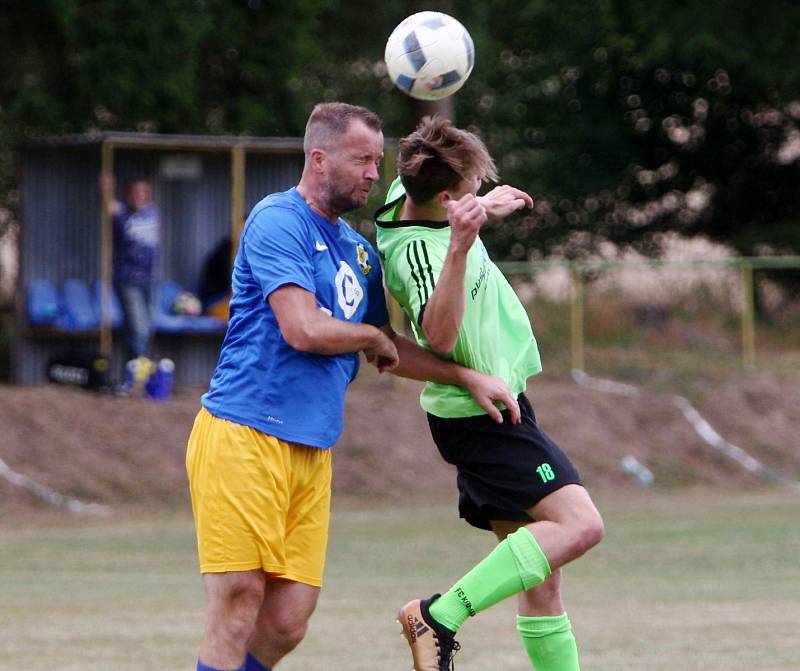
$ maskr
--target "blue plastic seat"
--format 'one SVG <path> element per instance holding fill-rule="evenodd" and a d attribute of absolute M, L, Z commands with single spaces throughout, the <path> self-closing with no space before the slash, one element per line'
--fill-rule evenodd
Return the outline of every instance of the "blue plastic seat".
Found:
<path fill-rule="evenodd" d="M 157 288 L 153 325 L 155 332 L 170 333 L 218 333 L 226 331 L 226 325 L 214 317 L 203 315 L 198 316 L 173 314 L 172 309 L 175 299 L 184 288 L 174 281 L 162 281 Z"/>
<path fill-rule="evenodd" d="M 63 318 L 60 326 L 66 330 L 83 330 L 99 328 L 100 323 L 99 316 L 96 311 L 95 302 L 88 285 L 84 280 L 72 278 L 64 281 L 62 285 L 62 298 Z"/>
<path fill-rule="evenodd" d="M 55 285 L 48 280 L 34 280 L 28 284 L 27 295 L 28 323 L 33 326 L 57 326 L 60 315 L 60 304 L 58 291 Z"/>

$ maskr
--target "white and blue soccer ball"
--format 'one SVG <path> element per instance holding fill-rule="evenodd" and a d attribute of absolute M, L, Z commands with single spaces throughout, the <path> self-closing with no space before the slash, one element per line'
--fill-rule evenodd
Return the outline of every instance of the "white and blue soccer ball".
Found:
<path fill-rule="evenodd" d="M 422 100 L 438 100 L 451 95 L 460 89 L 466 81 L 474 66 L 474 46 L 471 36 L 461 23 L 447 14 L 431 11 L 424 11 L 409 16 L 398 25 L 387 40 L 385 51 L 385 61 L 389 76 L 394 84 L 401 90 L 412 97 Z"/>

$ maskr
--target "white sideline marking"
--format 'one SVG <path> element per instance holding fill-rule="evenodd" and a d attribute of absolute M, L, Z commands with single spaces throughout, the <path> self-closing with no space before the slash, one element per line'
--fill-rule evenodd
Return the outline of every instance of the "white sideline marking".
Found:
<path fill-rule="evenodd" d="M 70 512 L 81 515 L 109 516 L 113 513 L 110 507 L 94 503 L 86 503 L 70 497 L 65 496 L 46 486 L 35 481 L 30 478 L 11 469 L 4 461 L 0 458 L 0 475 L 13 485 L 27 490 L 53 507 L 65 508 Z"/>
<path fill-rule="evenodd" d="M 743 449 L 729 442 L 722 437 L 685 397 L 673 395 L 669 398 L 681 411 L 684 417 L 690 424 L 698 435 L 709 445 L 727 457 L 735 461 L 751 474 L 765 480 L 777 481 L 782 479 Z M 591 377 L 585 371 L 578 369 L 573 369 L 572 374 L 574 381 L 579 385 L 599 391 L 632 397 L 642 397 L 642 391 L 636 387 L 610 380 L 605 380 Z"/>

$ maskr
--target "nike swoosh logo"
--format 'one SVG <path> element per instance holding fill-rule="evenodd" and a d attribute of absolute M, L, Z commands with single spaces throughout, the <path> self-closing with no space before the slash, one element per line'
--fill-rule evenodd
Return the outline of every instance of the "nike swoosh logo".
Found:
<path fill-rule="evenodd" d="M 318 241 L 316 241 L 315 246 L 317 251 L 325 251 L 329 248 L 326 245 Z"/>

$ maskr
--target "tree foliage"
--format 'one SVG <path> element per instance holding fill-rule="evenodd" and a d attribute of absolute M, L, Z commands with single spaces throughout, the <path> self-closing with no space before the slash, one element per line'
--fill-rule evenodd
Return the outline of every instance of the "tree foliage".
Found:
<path fill-rule="evenodd" d="M 534 212 L 492 230 L 487 240 L 500 258 L 523 259 L 558 253 L 572 258 L 597 251 L 605 240 L 655 253 L 665 232 L 708 236 L 746 254 L 800 254 L 799 198 L 800 118 L 800 74 L 795 26 L 800 25 L 800 5 L 784 0 L 758 5 L 738 0 L 717 4 L 699 0 L 600 0 L 559 3 L 543 0 L 450 1 L 430 3 L 390 0 L 379 4 L 321 0 L 280 3 L 269 0 L 164 0 L 156 4 L 140 0 L 47 0 L 6 6 L 0 14 L 0 72 L 0 177 L 3 194 L 13 192 L 15 144 L 26 137 L 96 129 L 275 135 L 301 135 L 308 112 L 315 101 L 341 99 L 369 106 L 385 118 L 387 136 L 409 132 L 420 110 L 388 82 L 382 62 L 384 39 L 405 15 L 425 8 L 455 14 L 469 29 L 476 43 L 477 63 L 471 79 L 454 100 L 456 121 L 481 133 L 498 161 L 504 180 L 530 190 L 538 199 Z"/>

